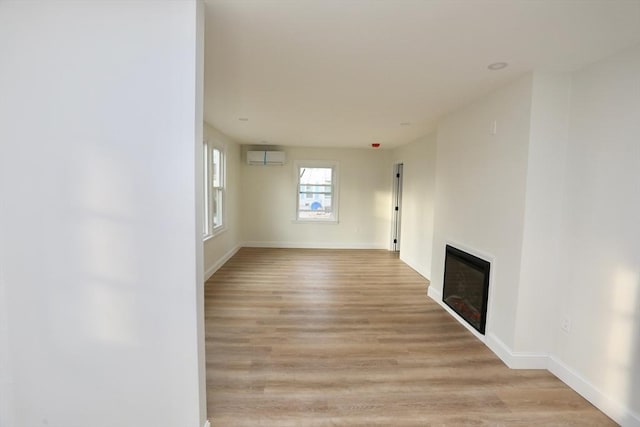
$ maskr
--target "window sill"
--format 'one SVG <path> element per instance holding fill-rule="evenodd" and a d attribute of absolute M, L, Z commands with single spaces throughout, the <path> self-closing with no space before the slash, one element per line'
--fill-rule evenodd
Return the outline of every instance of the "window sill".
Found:
<path fill-rule="evenodd" d="M 293 222 L 291 223 L 304 224 L 319 224 L 336 225 L 340 223 L 337 219 L 333 220 L 328 220 L 308 219 L 296 219 L 291 221 Z"/>
<path fill-rule="evenodd" d="M 220 227 L 216 229 L 211 233 L 203 236 L 203 242 L 207 242 L 207 241 L 212 239 L 218 236 L 223 233 L 227 230 L 227 228 L 223 226 Z"/>

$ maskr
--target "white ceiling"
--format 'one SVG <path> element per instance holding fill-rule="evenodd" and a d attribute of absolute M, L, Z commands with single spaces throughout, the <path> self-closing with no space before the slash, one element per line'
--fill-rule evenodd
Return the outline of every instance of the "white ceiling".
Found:
<path fill-rule="evenodd" d="M 368 147 L 374 141 L 387 148 L 403 144 L 432 131 L 440 116 L 530 70 L 570 71 L 640 42 L 640 0 L 506 0 L 500 1 L 464 0 L 206 0 L 205 120 L 240 143 L 256 144 L 339 147 Z M 486 65 L 498 61 L 509 62 L 509 67 L 499 71 L 489 71 Z"/>

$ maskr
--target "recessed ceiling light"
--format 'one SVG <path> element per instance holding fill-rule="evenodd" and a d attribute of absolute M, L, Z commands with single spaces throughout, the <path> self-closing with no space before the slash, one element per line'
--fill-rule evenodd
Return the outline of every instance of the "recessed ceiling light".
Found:
<path fill-rule="evenodd" d="M 246 117 L 241 117 L 237 120 L 243 121 L 247 121 L 250 120 Z"/>
<path fill-rule="evenodd" d="M 508 63 L 504 62 L 494 62 L 496 63 L 489 64 L 487 68 L 490 70 L 494 71 L 503 69 L 507 67 L 508 65 Z"/>
<path fill-rule="evenodd" d="M 401 122 L 400 125 L 403 126 L 410 126 L 411 124 L 411 122 Z"/>

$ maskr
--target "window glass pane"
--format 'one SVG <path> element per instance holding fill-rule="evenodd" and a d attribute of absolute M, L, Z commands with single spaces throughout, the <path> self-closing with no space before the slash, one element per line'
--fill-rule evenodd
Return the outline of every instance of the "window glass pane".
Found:
<path fill-rule="evenodd" d="M 221 154 L 220 150 L 214 148 L 212 151 L 212 164 L 213 168 L 212 175 L 212 183 L 213 187 L 221 187 Z"/>
<path fill-rule="evenodd" d="M 209 143 L 205 141 L 204 146 L 204 169 L 203 171 L 205 183 L 204 190 L 205 205 L 204 220 L 204 236 L 214 234 L 223 224 L 224 168 L 224 153 L 221 149 L 212 147 Z"/>
<path fill-rule="evenodd" d="M 298 219 L 332 219 L 333 213 L 332 203 L 333 193 L 333 184 L 332 182 L 333 168 L 319 168 L 299 167 L 299 182 Z"/>
<path fill-rule="evenodd" d="M 326 184 L 330 185 L 332 177 L 332 168 L 316 168 L 300 167 L 300 184 L 309 184 L 311 185 Z"/>
<path fill-rule="evenodd" d="M 203 171 L 204 184 L 203 189 L 203 193 L 204 201 L 203 206 L 204 210 L 203 215 L 203 234 L 206 235 L 209 233 L 209 193 L 208 162 L 209 164 L 208 155 L 208 146 L 205 141 L 203 145 L 203 162 L 204 166 Z"/>
<path fill-rule="evenodd" d="M 222 225 L 222 188 L 218 188 L 213 190 L 213 208 L 212 206 L 213 214 L 213 226 L 214 228 Z"/>

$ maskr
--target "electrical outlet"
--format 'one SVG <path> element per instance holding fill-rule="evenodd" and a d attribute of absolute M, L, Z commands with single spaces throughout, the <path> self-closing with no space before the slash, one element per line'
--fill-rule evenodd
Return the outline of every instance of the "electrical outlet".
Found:
<path fill-rule="evenodd" d="M 569 316 L 565 316 L 562 318 L 561 325 L 561 329 L 566 333 L 570 333 L 571 329 L 571 320 Z"/>

